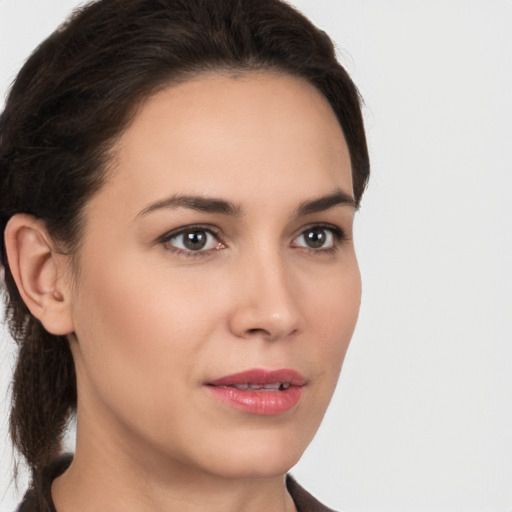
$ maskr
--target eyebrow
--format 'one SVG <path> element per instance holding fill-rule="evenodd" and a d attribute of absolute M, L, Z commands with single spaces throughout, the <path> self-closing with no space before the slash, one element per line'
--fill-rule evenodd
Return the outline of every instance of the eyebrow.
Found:
<path fill-rule="evenodd" d="M 207 198 L 199 196 L 185 195 L 175 195 L 168 198 L 154 202 L 139 212 L 136 217 L 143 216 L 160 209 L 168 209 L 185 208 L 201 212 L 216 213 L 232 216 L 240 216 L 242 212 L 240 206 L 226 200 L 214 198 Z"/>
<path fill-rule="evenodd" d="M 209 213 L 215 213 L 237 217 L 242 216 L 242 210 L 241 206 L 227 200 L 190 195 L 175 195 L 152 203 L 139 212 L 136 217 L 137 218 L 158 210 L 167 209 L 185 208 L 197 211 Z M 336 189 L 333 193 L 322 197 L 302 202 L 295 211 L 295 216 L 300 217 L 324 211 L 339 205 L 347 205 L 356 208 L 354 197 L 340 189 Z"/>
<path fill-rule="evenodd" d="M 356 204 L 354 198 L 349 194 L 337 188 L 333 193 L 316 199 L 306 201 L 300 204 L 296 211 L 296 216 L 298 217 L 321 212 L 339 205 L 347 205 L 356 208 Z"/>

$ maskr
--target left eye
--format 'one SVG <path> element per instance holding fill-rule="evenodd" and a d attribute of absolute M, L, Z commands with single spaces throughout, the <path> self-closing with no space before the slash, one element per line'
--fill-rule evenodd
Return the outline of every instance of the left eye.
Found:
<path fill-rule="evenodd" d="M 168 239 L 167 243 L 175 248 L 180 250 L 197 252 L 202 251 L 207 251 L 216 247 L 219 242 L 213 233 L 204 229 L 190 229 L 174 235 Z"/>
<path fill-rule="evenodd" d="M 304 247 L 311 249 L 329 249 L 334 247 L 335 243 L 335 236 L 333 229 L 324 227 L 312 227 L 302 232 L 298 237 L 294 239 L 293 246 Z"/>

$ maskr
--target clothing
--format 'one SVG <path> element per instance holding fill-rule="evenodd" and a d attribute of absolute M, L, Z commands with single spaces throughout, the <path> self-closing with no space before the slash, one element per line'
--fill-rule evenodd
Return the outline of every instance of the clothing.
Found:
<path fill-rule="evenodd" d="M 56 512 L 51 495 L 51 485 L 54 479 L 64 472 L 69 466 L 72 460 L 72 455 L 68 454 L 60 457 L 53 462 L 43 473 L 43 495 L 41 498 L 42 504 L 39 504 L 34 492 L 30 488 L 16 512 Z M 289 492 L 296 506 L 298 512 L 335 512 L 323 505 L 304 489 L 289 475 L 287 475 L 286 484 Z"/>
<path fill-rule="evenodd" d="M 287 475 L 286 483 L 288 491 L 290 494 L 294 502 L 298 512 L 336 512 L 321 503 L 303 488 L 289 475 Z"/>

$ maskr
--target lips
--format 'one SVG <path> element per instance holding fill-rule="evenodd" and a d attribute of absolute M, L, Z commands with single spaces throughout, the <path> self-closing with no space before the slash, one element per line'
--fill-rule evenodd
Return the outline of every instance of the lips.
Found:
<path fill-rule="evenodd" d="M 207 390 L 215 397 L 227 405 L 247 413 L 262 415 L 276 415 L 281 414 L 293 408 L 301 399 L 306 380 L 302 375 L 294 370 L 289 369 L 271 370 L 254 369 L 238 373 L 220 378 L 206 384 Z"/>

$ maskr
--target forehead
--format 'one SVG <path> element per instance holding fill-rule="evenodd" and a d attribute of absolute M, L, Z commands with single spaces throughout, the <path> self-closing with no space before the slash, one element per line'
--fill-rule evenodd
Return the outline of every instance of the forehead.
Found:
<path fill-rule="evenodd" d="M 259 193 L 293 194 L 296 188 L 303 195 L 322 195 L 337 187 L 352 193 L 350 158 L 341 128 L 328 102 L 318 90 L 304 80 L 286 75 L 264 72 L 248 72 L 238 76 L 216 73 L 201 75 L 189 81 L 161 90 L 144 103 L 116 145 L 111 179 L 105 187 L 114 195 L 114 187 L 126 202 L 137 207 L 142 203 L 155 200 L 155 194 L 168 195 L 174 193 L 214 195 L 220 197 L 231 194 L 240 200 L 249 200 Z"/>

